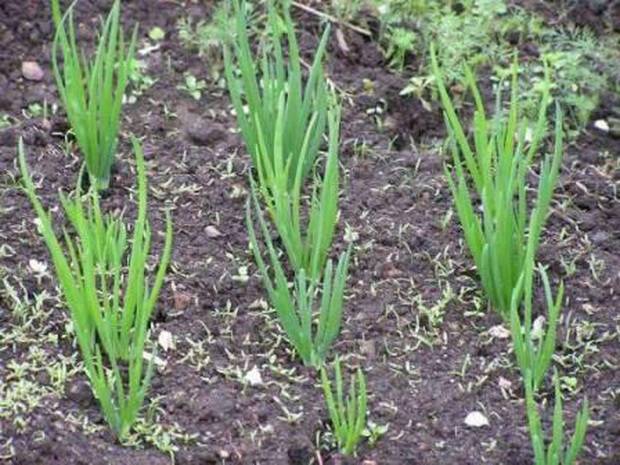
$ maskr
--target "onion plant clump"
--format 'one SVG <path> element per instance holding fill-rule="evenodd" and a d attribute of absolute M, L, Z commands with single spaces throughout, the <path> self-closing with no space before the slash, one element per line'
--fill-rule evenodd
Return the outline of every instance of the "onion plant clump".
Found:
<path fill-rule="evenodd" d="M 298 273 L 303 269 L 311 280 L 318 281 L 323 271 L 335 231 L 338 214 L 339 177 L 338 151 L 340 118 L 338 109 L 334 108 L 328 112 L 329 146 L 322 176 L 316 174 L 313 179 L 309 203 L 305 209 L 303 182 L 301 164 L 293 177 L 294 181 L 292 188 L 287 186 L 291 167 L 284 159 L 284 111 L 279 111 L 276 121 L 276 141 L 272 160 L 264 159 L 266 163 L 258 168 L 258 189 L 268 212 L 274 223 L 293 270 Z M 269 150 L 263 142 L 262 135 L 259 135 L 259 152 L 261 156 Z M 306 143 L 301 149 L 303 154 L 307 149 Z"/>
<path fill-rule="evenodd" d="M 528 421 L 528 426 L 535 459 L 535 465 L 573 465 L 577 463 L 577 458 L 582 449 L 585 438 L 589 416 L 588 403 L 586 399 L 576 417 L 574 431 L 568 444 L 564 444 L 565 436 L 561 389 L 557 372 L 554 376 L 555 405 L 554 405 L 551 428 L 551 441 L 545 441 L 545 436 L 530 376 L 526 375 L 524 382 L 526 394 L 526 409 Z"/>
<path fill-rule="evenodd" d="M 560 316 L 564 291 L 564 287 L 562 283 L 554 300 L 548 277 L 543 267 L 539 266 L 539 272 L 543 285 L 546 305 L 548 314 L 546 320 L 549 327 L 541 334 L 533 334 L 532 309 L 532 284 L 533 271 L 528 265 L 513 292 L 513 299 L 511 304 L 510 323 L 516 359 L 524 377 L 528 376 L 534 391 L 538 390 L 543 383 L 545 375 L 551 363 L 555 348 L 557 324 Z M 520 315 L 521 290 L 524 289 L 523 304 L 523 316 Z"/>
<path fill-rule="evenodd" d="M 323 392 L 334 434 L 341 452 L 346 455 L 351 455 L 355 453 L 358 445 L 362 438 L 366 423 L 367 397 L 365 376 L 359 368 L 355 376 L 351 376 L 348 394 L 345 398 L 345 391 L 343 383 L 340 361 L 337 357 L 334 363 L 334 377 L 335 391 L 324 367 L 321 367 L 320 373 Z"/>
<path fill-rule="evenodd" d="M 98 189 L 106 189 L 109 184 L 111 170 L 115 157 L 123 99 L 132 66 L 137 35 L 137 26 L 127 45 L 120 22 L 120 0 L 115 1 L 107 17 L 102 23 L 97 46 L 91 59 L 87 61 L 84 51 L 78 47 L 73 15 L 74 2 L 63 15 L 60 9 L 59 0 L 51 0 L 52 12 L 56 30 L 52 48 L 52 61 L 56 84 L 74 135 L 85 159 L 89 180 Z M 62 69 L 61 71 L 58 56 L 62 55 Z"/>
<path fill-rule="evenodd" d="M 133 145 L 137 160 L 138 212 L 130 242 L 127 228 L 121 217 L 102 214 L 97 192 L 93 187 L 84 195 L 78 190 L 72 198 L 61 194 L 61 203 L 71 228 L 58 237 L 54 231 L 51 216 L 38 199 L 33 181 L 28 171 L 22 142 L 19 143 L 19 161 L 25 190 L 37 214 L 40 231 L 49 250 L 63 295 L 69 310 L 73 328 L 92 390 L 110 427 L 119 438 L 125 438 L 136 419 L 147 392 L 151 378 L 154 355 L 145 352 L 149 331 L 150 319 L 163 283 L 171 253 L 172 239 L 172 221 L 168 213 L 164 246 L 152 285 L 146 275 L 148 258 L 151 245 L 151 233 L 147 217 L 147 185 L 142 148 L 134 137 Z"/>
<path fill-rule="evenodd" d="M 292 187 L 296 175 L 300 170 L 302 180 L 308 175 L 316 159 L 327 122 L 327 117 L 329 94 L 324 76 L 322 63 L 329 33 L 329 27 L 324 31 L 304 86 L 302 76 L 302 61 L 289 8 L 289 1 L 285 0 L 282 17 L 278 14 L 272 0 L 268 2 L 267 42 L 263 48 L 261 57 L 255 60 L 250 45 L 245 0 L 233 0 L 235 21 L 234 36 L 224 48 L 225 73 L 229 91 L 236 114 L 238 123 L 255 168 L 263 171 L 267 170 L 266 164 L 273 164 L 277 144 L 281 145 L 284 166 L 290 166 L 288 185 Z M 283 117 L 280 123 L 284 126 L 279 134 L 277 128 L 278 116 L 283 111 Z M 285 61 L 285 41 L 288 48 L 288 57 Z"/>
<path fill-rule="evenodd" d="M 269 228 L 261 210 L 255 189 L 252 189 L 252 201 L 248 201 L 246 209 L 246 217 L 252 250 L 271 304 L 275 309 L 282 327 L 289 341 L 305 364 L 317 367 L 321 366 L 332 343 L 339 333 L 341 324 L 345 286 L 348 272 L 350 249 L 341 254 L 335 269 L 331 260 L 328 260 L 323 273 L 322 286 L 316 281 L 310 279 L 303 268 L 295 273 L 294 285 L 291 290 L 284 266 L 272 241 Z M 259 225 L 259 230 L 266 245 L 269 267 L 265 261 L 257 237 L 252 212 L 252 204 L 254 205 Z M 318 316 L 314 310 L 318 304 Z M 320 292 L 320 302 L 316 302 Z"/>
<path fill-rule="evenodd" d="M 350 252 L 342 254 L 335 268 L 327 259 L 335 230 L 338 213 L 339 178 L 338 155 L 340 117 L 339 109 L 327 87 L 322 63 L 329 31 L 324 32 L 305 82 L 302 76 L 302 64 L 288 0 L 283 1 L 283 15 L 279 14 L 272 0 L 268 2 L 267 42 L 263 47 L 261 58 L 255 61 L 249 41 L 245 1 L 234 0 L 235 32 L 224 51 L 226 78 L 240 129 L 253 162 L 255 174 L 252 178 L 252 199 L 248 202 L 247 220 L 252 249 L 270 299 L 289 341 L 306 364 L 319 366 L 339 330 L 342 313 L 342 304 Z M 326 127 L 328 131 L 328 148 L 322 176 L 314 174 L 307 211 L 305 207 L 305 181 L 315 166 Z M 262 210 L 263 204 L 278 233 L 288 260 L 283 264 L 273 244 Z M 260 228 L 267 251 L 269 267 L 263 258 L 254 226 L 252 209 L 257 212 Z M 316 325 L 314 315 L 315 297 L 322 292 Z M 292 268 L 294 287 L 290 288 L 287 273 Z"/>
<path fill-rule="evenodd" d="M 279 234 L 292 267 L 298 273 L 302 268 L 310 279 L 316 281 L 320 278 L 333 237 L 337 218 L 338 176 L 339 111 L 329 91 L 323 74 L 322 61 L 328 36 L 328 29 L 323 34 L 304 86 L 302 75 L 302 63 L 287 0 L 281 19 L 272 1 L 268 6 L 268 42 L 263 49 L 260 65 L 254 61 L 247 32 L 248 25 L 245 12 L 245 3 L 235 0 L 234 5 L 236 30 L 233 41 L 225 49 L 226 76 L 231 97 L 237 115 L 238 123 L 254 165 L 260 195 Z M 301 204 L 305 181 L 315 164 L 326 127 L 329 131 L 328 154 L 323 178 L 315 178 L 306 234 L 302 225 Z M 283 36 L 287 36 L 288 64 L 285 64 Z M 239 70 L 239 78 L 235 73 L 236 66 Z"/>
<path fill-rule="evenodd" d="M 576 417 L 574 432 L 568 444 L 564 444 L 565 437 L 562 401 L 562 394 L 557 372 L 553 376 L 555 399 L 551 428 L 551 439 L 546 445 L 545 436 L 536 399 L 536 395 L 542 385 L 552 359 L 556 338 L 556 327 L 561 311 L 563 296 L 563 285 L 561 285 L 556 298 L 553 298 L 547 274 L 543 268 L 539 266 L 539 273 L 543 283 L 548 315 L 548 323 L 546 329 L 542 328 L 539 334 L 534 334 L 532 320 L 533 257 L 533 241 L 529 241 L 525 268 L 514 290 L 511 305 L 511 332 L 515 355 L 522 374 L 525 391 L 525 404 L 531 441 L 534 453 L 536 465 L 574 465 L 584 443 L 589 415 L 587 398 L 583 403 L 581 410 Z M 522 306 L 523 318 L 519 317 Z M 523 288 L 523 298 L 520 296 Z"/>
<path fill-rule="evenodd" d="M 446 88 L 434 49 L 431 54 L 433 69 L 445 115 L 446 126 L 450 136 L 453 166 L 452 174 L 446 167 L 446 173 L 466 242 L 490 304 L 508 321 L 510 314 L 512 293 L 523 271 L 527 244 L 531 237 L 535 257 L 541 233 L 547 218 L 563 155 L 562 113 L 557 105 L 555 115 L 555 143 L 553 153 L 540 163 L 537 193 L 533 207 L 528 207 L 528 175 L 545 136 L 547 112 L 550 101 L 548 76 L 544 88 L 536 121 L 532 131 L 526 118 L 520 119 L 516 65 L 513 70 L 511 96 L 507 115 L 502 109 L 501 89 L 497 94 L 495 115 L 491 120 L 487 118 L 483 101 L 471 70 L 466 70 L 466 83 L 473 93 L 475 108 L 473 119 L 473 146 L 469 140 Z"/>

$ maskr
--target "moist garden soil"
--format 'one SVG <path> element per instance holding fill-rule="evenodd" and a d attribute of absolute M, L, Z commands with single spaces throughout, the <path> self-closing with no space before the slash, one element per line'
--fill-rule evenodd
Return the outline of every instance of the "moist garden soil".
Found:
<path fill-rule="evenodd" d="M 367 375 L 370 420 L 389 429 L 374 445 L 364 442 L 355 460 L 337 455 L 327 434 L 328 420 L 316 374 L 293 357 L 265 303 L 265 296 L 249 251 L 244 219 L 249 163 L 223 86 L 210 79 L 199 102 L 178 88 L 186 71 L 203 78 L 217 68 L 181 46 L 175 24 L 181 17 L 208 18 L 213 3 L 154 0 L 124 1 L 123 17 L 126 24 L 140 23 L 141 48 L 151 27 L 160 26 L 167 36 L 143 58 L 156 83 L 125 108 L 119 157 L 104 207 L 133 218 L 134 162 L 127 141 L 130 132 L 143 139 L 150 185 L 149 207 L 156 252 L 161 251 L 164 210 L 172 208 L 175 235 L 172 263 L 154 318 L 153 340 L 170 333 L 175 346 L 157 350 L 160 361 L 150 392 L 150 404 L 132 445 L 120 445 L 107 429 L 81 370 L 72 337 L 66 335 L 68 317 L 59 297 L 48 254 L 36 230 L 33 211 L 20 189 L 16 160 L 16 140 L 22 136 L 42 201 L 58 215 L 58 192 L 74 188 L 81 162 L 75 148 L 65 152 L 67 124 L 60 111 L 52 116 L 51 107 L 57 101 L 49 57 L 53 30 L 47 3 L 41 0 L 5 0 L 0 7 L 0 112 L 14 116 L 11 127 L 0 130 L 0 278 L 17 290 L 21 300 L 35 306 L 36 296 L 46 296 L 35 315 L 19 319 L 15 298 L 4 292 L 0 301 L 0 330 L 5 336 L 0 352 L 0 376 L 13 401 L 0 403 L 0 460 L 15 465 L 90 464 L 153 465 L 259 464 L 476 465 L 481 464 L 528 465 L 532 463 L 520 380 L 500 316 L 486 309 L 453 209 L 440 155 L 443 121 L 436 103 L 428 111 L 417 99 L 398 95 L 407 79 L 388 70 L 376 43 L 344 27 L 331 39 L 327 69 L 336 87 L 344 93 L 341 159 L 343 173 L 340 222 L 334 254 L 345 247 L 344 234 L 355 242 L 343 328 L 335 347 L 350 369 L 361 366 Z M 565 409 L 569 428 L 584 395 L 591 401 L 591 423 L 580 464 L 613 465 L 620 464 L 620 223 L 618 139 L 591 126 L 566 147 L 561 179 L 539 259 L 548 266 L 556 287 L 562 278 L 566 287 L 566 301 L 558 337 L 556 362 L 565 378 Z M 92 41 L 97 22 L 110 2 L 82 0 L 78 3 L 79 38 Z M 322 24 L 316 16 L 294 10 L 304 52 L 314 51 Z M 42 81 L 27 81 L 21 76 L 22 61 L 37 61 L 45 73 Z M 592 120 L 611 118 L 618 101 L 607 95 Z M 66 359 L 69 372 L 58 384 L 45 366 Z M 28 105 L 45 101 L 51 106 L 48 118 L 26 116 Z M 490 425 L 472 429 L 463 422 L 468 412 L 482 412 Z M 260 383 L 248 383 L 248 372 L 260 373 Z M 21 363 L 26 368 L 21 376 L 11 375 Z M 570 17 L 555 18 L 547 11 L 549 21 L 571 21 Z M 553 403 L 549 389 L 541 397 Z"/>

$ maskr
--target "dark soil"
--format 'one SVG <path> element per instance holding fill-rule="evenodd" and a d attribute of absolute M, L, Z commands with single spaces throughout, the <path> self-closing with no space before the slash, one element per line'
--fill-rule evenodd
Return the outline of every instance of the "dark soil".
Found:
<path fill-rule="evenodd" d="M 616 31 L 620 31 L 620 1 L 614 0 L 512 0 L 513 4 L 525 7 L 530 11 L 534 11 L 545 16 L 549 22 L 554 24 L 567 25 L 571 24 L 582 27 L 587 27 L 597 32 L 602 32 L 606 29 L 611 29 Z"/>
<path fill-rule="evenodd" d="M 32 406 L 21 400 L 19 420 L 0 396 L 0 459 L 16 465 L 89 464 L 148 465 L 170 463 L 172 454 L 178 465 L 349 463 L 334 453 L 324 438 L 328 420 L 314 372 L 293 359 L 272 316 L 260 304 L 265 297 L 249 252 L 244 220 L 249 163 L 223 88 L 212 81 L 198 103 L 178 87 L 186 70 L 205 77 L 211 65 L 182 47 L 175 32 L 177 18 L 207 18 L 212 2 L 140 0 L 124 3 L 125 22 L 140 21 L 141 40 L 155 24 L 167 32 L 160 48 L 143 57 L 157 82 L 126 109 L 119 160 L 105 206 L 109 210 L 127 208 L 131 218 L 135 166 L 127 142 L 129 132 L 143 138 L 150 185 L 150 215 L 156 251 L 162 246 L 163 209 L 172 207 L 175 233 L 173 259 L 154 322 L 153 339 L 166 330 L 174 336 L 177 348 L 158 352 L 165 363 L 154 378 L 149 398 L 158 399 L 150 429 L 141 432 L 139 446 L 120 446 L 108 432 L 80 370 L 72 371 L 57 391 L 44 364 L 22 376 L 45 393 Z M 376 44 L 344 28 L 347 52 L 334 39 L 328 64 L 331 79 L 348 95 L 343 106 L 342 145 L 343 182 L 340 225 L 335 253 L 344 247 L 345 224 L 357 233 L 344 325 L 336 347 L 351 368 L 362 365 L 368 377 L 370 420 L 390 427 L 374 446 L 365 443 L 352 463 L 408 465 L 532 464 L 519 377 L 508 342 L 489 329 L 502 323 L 497 314 L 486 311 L 456 219 L 447 217 L 452 207 L 436 137 L 443 135 L 443 121 L 436 106 L 429 112 L 415 99 L 398 95 L 406 79 L 387 70 Z M 569 429 L 584 394 L 590 400 L 592 421 L 580 464 L 613 465 L 620 463 L 620 319 L 620 262 L 619 141 L 590 126 L 577 141 L 567 146 L 561 180 L 540 259 L 548 265 L 555 284 L 564 279 L 567 294 L 557 345 L 558 365 L 563 375 L 577 379 L 575 390 L 565 393 Z M 11 127 L 0 130 L 0 279 L 24 285 L 23 296 L 32 300 L 46 290 L 45 318 L 34 319 L 28 336 L 0 347 L 0 393 L 15 388 L 14 364 L 32 363 L 35 348 L 50 362 L 76 354 L 72 338 L 66 335 L 67 316 L 51 275 L 49 257 L 33 223 L 34 213 L 18 186 L 15 159 L 17 138 L 23 136 L 33 176 L 42 180 L 38 191 L 46 205 L 56 208 L 58 190 L 69 191 L 75 184 L 81 162 L 75 149 L 69 156 L 63 151 L 66 123 L 62 115 L 28 119 L 22 113 L 32 102 L 57 102 L 49 58 L 52 27 L 47 3 L 40 0 L 5 0 L 0 7 L 0 111 L 17 119 Z M 109 1 L 79 1 L 80 34 L 88 39 Z M 313 50 L 321 26 L 315 17 L 297 12 L 304 50 Z M 9 333 L 21 324 L 5 291 L 0 298 L 0 332 Z M 46 73 L 41 83 L 22 79 L 20 66 L 26 60 L 36 60 Z M 470 411 L 483 411 L 491 425 L 477 429 L 466 426 L 463 420 Z M 243 376 L 256 366 L 264 382 L 257 386 L 245 385 Z M 49 275 L 37 278 L 30 260 L 48 262 Z M 606 118 L 617 104 L 607 99 L 594 118 Z M 154 426 L 169 434 L 174 453 L 159 452 L 166 439 Z M 434 326 L 426 311 L 438 304 L 439 319 Z M 443 308 L 439 303 L 445 295 L 452 295 Z"/>

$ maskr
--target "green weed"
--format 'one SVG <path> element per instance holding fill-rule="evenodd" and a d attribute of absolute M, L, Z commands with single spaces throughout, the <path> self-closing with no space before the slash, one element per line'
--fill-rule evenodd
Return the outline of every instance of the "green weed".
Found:
<path fill-rule="evenodd" d="M 182 18 L 177 22 L 177 26 L 179 38 L 185 47 L 197 52 L 199 56 L 206 60 L 210 76 L 217 80 L 224 65 L 223 58 L 223 49 L 228 33 L 228 29 L 235 25 L 229 17 L 227 9 L 225 6 L 226 2 L 221 2 L 216 8 L 210 20 L 209 21 L 201 20 L 194 24 L 190 18 Z"/>
<path fill-rule="evenodd" d="M 195 100 L 200 100 L 202 95 L 202 91 L 206 88 L 206 81 L 196 78 L 197 77 L 190 73 L 185 73 L 184 78 L 183 84 L 178 85 L 176 89 L 182 90 L 186 92 Z"/>

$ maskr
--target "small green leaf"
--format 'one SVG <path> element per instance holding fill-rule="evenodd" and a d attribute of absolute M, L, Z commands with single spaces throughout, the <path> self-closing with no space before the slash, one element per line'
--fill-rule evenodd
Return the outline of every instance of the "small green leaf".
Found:
<path fill-rule="evenodd" d="M 161 28 L 157 26 L 155 26 L 149 31 L 148 35 L 150 39 L 154 41 L 158 41 L 162 40 L 165 36 L 165 31 Z"/>

